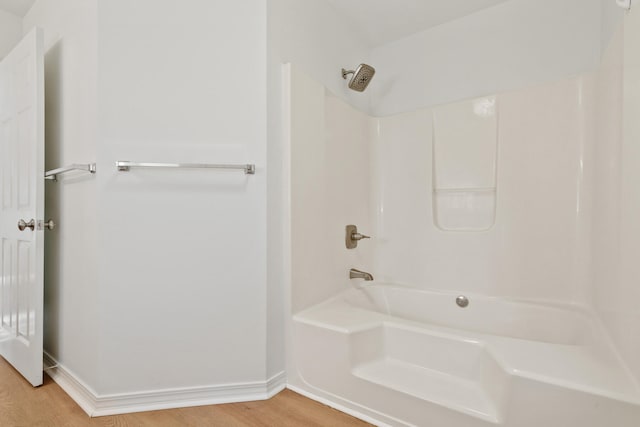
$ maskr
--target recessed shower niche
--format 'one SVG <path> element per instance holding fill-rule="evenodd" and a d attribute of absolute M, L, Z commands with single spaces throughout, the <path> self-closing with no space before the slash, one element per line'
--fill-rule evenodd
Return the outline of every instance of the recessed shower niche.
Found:
<path fill-rule="evenodd" d="M 433 109 L 433 209 L 435 225 L 443 230 L 454 231 L 484 231 L 492 227 L 495 221 L 496 207 L 496 195 L 498 123 L 498 112 L 497 97 L 491 96 L 441 106 Z"/>

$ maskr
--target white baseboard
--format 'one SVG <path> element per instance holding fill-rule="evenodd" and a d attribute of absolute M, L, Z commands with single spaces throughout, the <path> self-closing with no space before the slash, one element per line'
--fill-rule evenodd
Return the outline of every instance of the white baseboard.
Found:
<path fill-rule="evenodd" d="M 59 363 L 45 351 L 43 358 L 46 372 L 72 399 L 91 417 L 95 407 L 96 395 L 94 391 L 66 369 L 58 364 Z"/>
<path fill-rule="evenodd" d="M 46 370 L 49 375 L 89 416 L 93 417 L 156 410 L 248 401 L 263 400 L 270 398 L 285 388 L 286 384 L 286 377 L 284 372 L 278 373 L 267 381 L 246 383 L 230 384 L 139 392 L 107 395 L 99 395 L 84 383 L 66 367 L 58 363 L 49 355 L 45 353 L 45 365 L 55 367 Z"/>

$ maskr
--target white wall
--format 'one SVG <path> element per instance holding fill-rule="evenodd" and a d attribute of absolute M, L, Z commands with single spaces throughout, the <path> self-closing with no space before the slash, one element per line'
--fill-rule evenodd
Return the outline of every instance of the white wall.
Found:
<path fill-rule="evenodd" d="M 0 60 L 9 53 L 12 49 L 22 38 L 22 19 L 19 17 L 7 12 L 0 10 Z"/>
<path fill-rule="evenodd" d="M 372 92 L 372 110 L 375 115 L 383 116 L 519 88 L 543 82 L 552 81 L 597 68 L 600 52 L 601 0 L 512 0 L 392 43 L 374 49 L 371 60 L 378 73 L 370 88 Z"/>
<path fill-rule="evenodd" d="M 25 18 L 24 32 L 37 25 L 46 29 L 47 167 L 97 161 L 98 173 L 47 184 L 47 211 L 60 225 L 48 238 L 46 348 L 97 396 L 238 384 L 258 384 L 267 381 L 266 358 L 266 1 L 214 2 L 203 0 L 152 2 L 64 0 L 60 2 L 38 1 Z M 126 174 L 115 171 L 115 160 L 228 163 L 256 163 L 257 174 L 249 177 L 237 171 L 133 171 Z M 282 371 L 284 354 L 273 353 Z"/>
<path fill-rule="evenodd" d="M 100 248 L 99 283 L 101 352 L 99 393 L 104 394 L 259 381 L 266 379 L 266 2 L 262 0 L 213 2 L 206 0 L 170 1 L 141 0 L 133 3 L 125 0 L 100 1 L 99 14 L 99 70 L 98 75 L 99 115 L 98 179 L 100 231 L 96 244 Z M 219 163 L 256 163 L 257 175 L 247 177 L 240 172 L 152 170 L 117 173 L 113 165 L 116 160 Z"/>
<path fill-rule="evenodd" d="M 98 329 L 98 278 L 97 265 L 98 247 L 97 190 L 95 177 L 81 174 L 73 178 L 63 178 L 58 182 L 46 181 L 46 215 L 57 223 L 56 229 L 46 234 L 45 263 L 45 349 L 80 378 L 91 385 L 97 384 L 98 376 L 97 370 L 101 339 Z M 34 26 L 43 27 L 45 36 L 45 128 L 46 168 L 51 169 L 72 163 L 87 163 L 96 161 L 96 131 L 97 26 L 97 0 L 64 0 L 56 1 L 38 0 L 24 18 L 24 34 L 28 33 Z"/>

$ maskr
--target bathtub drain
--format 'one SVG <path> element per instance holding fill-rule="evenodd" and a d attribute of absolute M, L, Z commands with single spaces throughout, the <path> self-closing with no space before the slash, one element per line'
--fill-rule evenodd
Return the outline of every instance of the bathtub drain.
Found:
<path fill-rule="evenodd" d="M 456 298 L 456 303 L 459 307 L 464 308 L 468 306 L 469 305 L 469 301 L 468 298 L 463 295 L 461 295 Z"/>

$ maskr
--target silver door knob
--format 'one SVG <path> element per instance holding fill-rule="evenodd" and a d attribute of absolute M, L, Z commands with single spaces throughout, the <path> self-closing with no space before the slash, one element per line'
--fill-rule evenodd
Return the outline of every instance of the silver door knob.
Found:
<path fill-rule="evenodd" d="M 20 231 L 24 231 L 26 228 L 30 228 L 32 231 L 35 230 L 35 221 L 36 220 L 32 219 L 28 222 L 26 222 L 22 219 L 20 219 L 18 223 L 18 227 Z"/>
<path fill-rule="evenodd" d="M 54 221 L 51 219 L 50 219 L 47 221 L 42 223 L 44 229 L 52 230 L 54 229 L 56 225 Z"/>

